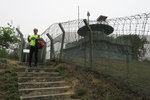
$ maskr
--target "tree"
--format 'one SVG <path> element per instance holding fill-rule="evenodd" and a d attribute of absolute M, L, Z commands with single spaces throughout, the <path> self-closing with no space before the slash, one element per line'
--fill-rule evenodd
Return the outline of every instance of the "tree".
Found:
<path fill-rule="evenodd" d="M 13 25 L 8 24 L 8 27 L 0 27 L 0 50 L 7 49 L 9 49 L 11 45 L 17 43 L 18 41 L 18 37 L 17 39 L 15 32 L 15 28 L 11 26 Z"/>
<path fill-rule="evenodd" d="M 0 54 L 2 57 L 6 57 L 8 55 L 7 51 L 10 51 L 8 50 L 13 51 L 15 50 L 13 49 L 16 49 L 18 44 L 18 40 L 19 41 L 16 34 L 14 26 L 13 28 L 12 25 L 8 24 L 8 26 L 6 27 L 0 27 Z"/>
<path fill-rule="evenodd" d="M 147 37 L 140 37 L 139 35 L 135 34 L 132 34 L 128 35 L 122 35 L 117 37 L 116 39 L 118 39 L 122 40 L 126 42 L 129 42 L 131 44 L 129 45 L 131 50 L 132 59 L 137 60 L 140 58 L 138 57 L 143 57 L 146 51 L 145 52 L 144 44 L 146 44 L 148 42 L 146 38 Z"/>

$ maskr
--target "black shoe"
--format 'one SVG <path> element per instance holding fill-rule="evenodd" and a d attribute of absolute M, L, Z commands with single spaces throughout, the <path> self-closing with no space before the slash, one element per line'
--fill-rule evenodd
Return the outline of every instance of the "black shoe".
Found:
<path fill-rule="evenodd" d="M 32 65 L 29 65 L 29 67 L 32 67 Z"/>

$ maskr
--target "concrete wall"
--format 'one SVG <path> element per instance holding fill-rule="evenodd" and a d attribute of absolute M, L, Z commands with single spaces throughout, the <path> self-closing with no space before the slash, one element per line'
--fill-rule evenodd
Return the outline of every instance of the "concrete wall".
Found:
<path fill-rule="evenodd" d="M 95 32 L 95 34 L 93 36 L 94 45 L 93 46 L 93 57 L 96 58 L 105 57 L 103 58 L 119 59 L 126 59 L 127 53 L 127 51 L 130 55 L 129 51 L 130 53 L 129 49 L 129 45 L 128 45 L 122 41 L 121 40 L 115 41 L 115 39 L 113 39 L 104 34 L 102 34 Z M 67 44 L 66 45 L 66 49 L 65 47 L 63 56 L 65 59 L 85 58 L 88 58 L 89 56 L 89 45 L 88 36 L 85 37 L 79 41 L 78 42 L 74 42 Z M 128 56 L 131 57 L 131 55 Z"/>

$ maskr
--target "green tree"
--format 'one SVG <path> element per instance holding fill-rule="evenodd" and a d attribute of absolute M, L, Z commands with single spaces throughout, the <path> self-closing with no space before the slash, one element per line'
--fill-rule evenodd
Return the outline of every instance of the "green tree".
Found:
<path fill-rule="evenodd" d="M 0 51 L 1 57 L 2 55 L 5 56 L 7 55 L 7 50 L 12 50 L 16 49 L 17 47 L 17 42 L 19 41 L 16 35 L 15 28 L 11 25 L 9 23 L 7 27 L 0 27 Z M 12 48 L 13 46 L 13 49 Z"/>
<path fill-rule="evenodd" d="M 130 47 L 131 51 L 132 59 L 137 60 L 140 58 L 138 57 L 143 57 L 146 51 L 145 52 L 144 44 L 146 44 L 148 42 L 145 36 L 144 38 L 143 35 L 141 38 L 139 35 L 135 34 L 131 34 L 129 35 L 122 35 L 117 37 L 116 39 L 118 39 L 122 40 L 126 42 L 129 42 L 130 43 Z"/>
<path fill-rule="evenodd" d="M 8 24 L 8 27 L 0 27 L 0 47 L 1 51 L 3 49 L 9 49 L 10 45 L 14 44 L 14 43 L 18 42 L 18 39 L 15 35 L 15 29 L 16 28 L 12 27 L 12 25 Z"/>

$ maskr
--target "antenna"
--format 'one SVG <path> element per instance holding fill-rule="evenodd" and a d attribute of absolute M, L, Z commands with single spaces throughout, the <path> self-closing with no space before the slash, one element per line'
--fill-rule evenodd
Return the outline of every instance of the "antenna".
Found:
<path fill-rule="evenodd" d="M 79 4 L 79 0 L 78 1 L 78 31 L 79 29 L 80 17 L 80 11 Z M 81 39 L 80 38 L 79 34 L 78 36 L 78 39 L 77 40 Z"/>
<path fill-rule="evenodd" d="M 88 23 L 89 25 L 89 19 L 90 15 L 89 11 L 87 11 L 87 15 Z"/>
<path fill-rule="evenodd" d="M 80 10 L 79 12 L 80 8 L 79 10 L 79 4 L 78 6 L 78 28 L 79 30 L 79 26 L 80 16 Z"/>

